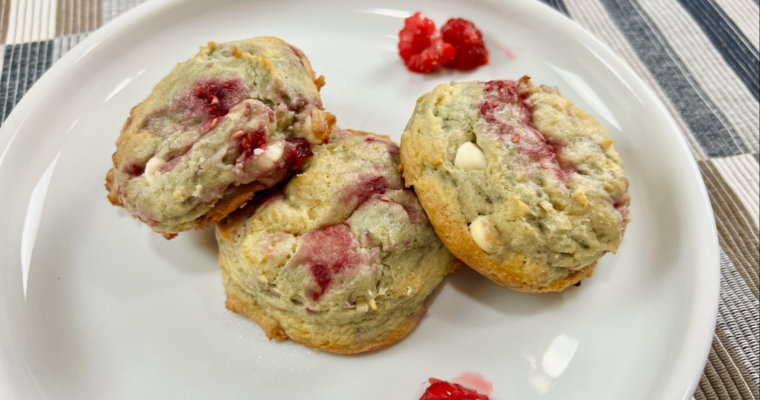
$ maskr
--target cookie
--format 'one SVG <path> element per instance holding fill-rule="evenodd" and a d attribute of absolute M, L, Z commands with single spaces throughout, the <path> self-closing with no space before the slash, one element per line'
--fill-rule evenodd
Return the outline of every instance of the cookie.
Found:
<path fill-rule="evenodd" d="M 404 188 L 398 168 L 398 147 L 386 138 L 369 134 L 336 132 L 328 144 L 316 146 L 298 174 L 286 183 L 256 197 L 255 201 L 218 223 L 216 232 L 228 308 L 257 322 L 270 339 L 291 339 L 315 349 L 337 353 L 354 353 L 377 349 L 398 341 L 416 326 L 426 311 L 424 301 L 446 274 L 460 265 L 437 237 L 413 191 Z"/>
<path fill-rule="evenodd" d="M 272 186 L 296 169 L 310 153 L 310 147 L 328 140 L 335 118 L 323 110 L 319 90 L 325 80 L 316 77 L 307 58 L 300 50 L 277 38 L 261 37 L 235 42 L 218 43 L 211 42 L 192 58 L 179 64 L 156 85 L 149 97 L 133 108 L 121 131 L 113 157 L 113 167 L 107 175 L 108 198 L 112 204 L 124 207 L 134 216 L 169 239 L 181 231 L 210 226 L 249 200 L 255 192 Z"/>
<path fill-rule="evenodd" d="M 615 252 L 622 241 L 626 226 L 630 222 L 628 182 L 621 160 L 608 134 L 596 120 L 562 96 L 556 88 L 534 85 L 527 76 L 517 81 L 471 82 L 439 85 L 419 99 L 401 139 L 401 159 L 406 186 L 413 186 L 438 235 L 455 256 L 498 284 L 526 292 L 559 291 L 591 274 L 598 259 L 607 252 Z"/>

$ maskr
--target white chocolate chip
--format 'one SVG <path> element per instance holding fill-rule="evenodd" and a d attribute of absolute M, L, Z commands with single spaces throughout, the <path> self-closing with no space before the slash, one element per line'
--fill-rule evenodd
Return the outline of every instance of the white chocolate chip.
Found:
<path fill-rule="evenodd" d="M 152 157 L 147 163 L 145 168 L 144 175 L 149 185 L 152 185 L 155 181 L 156 176 L 160 175 L 160 168 L 164 166 L 166 163 L 164 160 L 158 157 Z"/>
<path fill-rule="evenodd" d="M 192 196 L 196 197 L 200 197 L 201 195 L 203 190 L 203 186 L 199 184 L 197 185 L 196 185 L 195 189 L 192 195 Z"/>
<path fill-rule="evenodd" d="M 312 131 L 312 122 L 311 115 L 307 115 L 303 123 L 303 131 L 311 133 Z"/>
<path fill-rule="evenodd" d="M 374 298 L 375 296 L 372 290 L 368 290 L 368 293 L 370 298 L 368 302 L 371 309 L 375 311 L 377 310 L 377 306 Z"/>
<path fill-rule="evenodd" d="M 277 142 L 270 146 L 268 146 L 265 152 L 266 157 L 273 161 L 279 160 L 282 156 L 284 152 L 284 148 L 282 142 Z"/>
<path fill-rule="evenodd" d="M 275 167 L 276 164 L 284 154 L 284 143 L 281 141 L 272 144 L 263 149 L 261 148 L 253 150 L 255 157 L 253 161 L 258 169 L 267 170 Z"/>
<path fill-rule="evenodd" d="M 472 142 L 467 142 L 461 145 L 457 151 L 454 163 L 456 167 L 465 170 L 484 170 L 487 166 L 486 160 L 483 152 L 477 145 Z"/>
<path fill-rule="evenodd" d="M 473 221 L 471 223 L 469 227 L 470 233 L 474 241 L 481 249 L 487 253 L 492 254 L 498 252 L 499 246 L 498 233 L 493 225 L 486 216 L 479 216 Z"/>

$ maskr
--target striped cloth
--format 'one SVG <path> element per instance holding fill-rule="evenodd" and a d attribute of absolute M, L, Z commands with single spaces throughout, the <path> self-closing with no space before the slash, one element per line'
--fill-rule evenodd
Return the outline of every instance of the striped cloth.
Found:
<path fill-rule="evenodd" d="M 721 288 L 717 325 L 710 355 L 702 379 L 694 397 L 698 399 L 760 399 L 758 394 L 759 278 L 759 166 L 760 82 L 759 59 L 760 29 L 758 0 L 542 0 L 547 4 L 568 16 L 598 37 L 627 62 L 658 94 L 682 129 L 705 180 L 715 213 L 721 249 Z M 0 43 L 2 74 L 0 81 L 0 121 L 4 121 L 15 105 L 39 77 L 64 54 L 91 32 L 144 0 L 0 0 Z"/>

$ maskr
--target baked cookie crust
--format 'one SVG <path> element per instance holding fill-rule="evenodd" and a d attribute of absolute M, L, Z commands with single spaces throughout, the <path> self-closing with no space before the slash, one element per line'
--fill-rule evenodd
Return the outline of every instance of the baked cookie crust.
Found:
<path fill-rule="evenodd" d="M 323 110 L 319 90 L 325 79 L 316 77 L 308 59 L 300 50 L 277 38 L 260 37 L 236 42 L 217 43 L 211 42 L 192 58 L 179 64 L 155 86 L 150 96 L 132 109 L 122 129 L 112 158 L 113 166 L 105 178 L 110 203 L 125 208 L 134 216 L 168 238 L 188 229 L 201 229 L 213 225 L 230 212 L 246 203 L 256 192 L 278 183 L 296 169 L 310 153 L 310 147 L 328 140 L 336 117 Z"/>
<path fill-rule="evenodd" d="M 560 94 L 556 88 L 534 85 L 527 76 L 518 81 L 467 82 L 458 84 L 442 84 L 420 98 L 402 137 L 400 156 L 406 186 L 414 188 L 440 239 L 457 258 L 500 285 L 524 292 L 560 291 L 591 275 L 598 259 L 608 252 L 615 252 L 622 240 L 626 225 L 630 222 L 628 182 L 622 163 L 607 133 L 597 121 Z"/>
<path fill-rule="evenodd" d="M 217 225 L 217 238 L 220 250 L 219 261 L 223 274 L 228 309 L 250 318 L 260 325 L 270 339 L 291 339 L 314 349 L 344 354 L 374 350 L 396 342 L 415 328 L 426 311 L 425 300 L 446 274 L 458 268 L 459 263 L 438 239 L 414 193 L 404 188 L 398 166 L 398 147 L 385 137 L 354 131 L 334 132 L 330 143 L 315 147 L 313 156 L 306 161 L 299 174 L 283 185 L 258 196 L 247 206 L 231 214 Z"/>

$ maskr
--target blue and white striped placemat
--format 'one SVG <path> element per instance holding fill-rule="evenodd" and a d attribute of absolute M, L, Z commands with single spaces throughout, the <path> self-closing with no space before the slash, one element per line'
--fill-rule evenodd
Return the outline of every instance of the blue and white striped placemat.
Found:
<path fill-rule="evenodd" d="M 707 184 L 716 218 L 721 249 L 721 289 L 717 327 L 705 372 L 695 395 L 696 399 L 760 399 L 758 393 L 759 279 L 759 196 L 760 64 L 758 55 L 760 42 L 760 12 L 757 0 L 542 0 L 593 33 L 630 64 L 633 68 L 659 95 L 681 127 Z M 0 122 L 4 121 L 25 93 L 44 72 L 89 33 L 146 0 L 0 0 L 0 43 L 2 74 L 0 80 Z"/>

